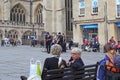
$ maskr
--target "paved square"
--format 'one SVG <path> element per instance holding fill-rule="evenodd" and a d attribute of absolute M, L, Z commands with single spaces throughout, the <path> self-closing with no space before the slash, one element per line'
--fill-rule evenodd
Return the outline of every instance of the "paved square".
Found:
<path fill-rule="evenodd" d="M 16 47 L 0 47 L 0 80 L 20 80 L 20 76 L 23 75 L 28 76 L 29 74 L 29 63 L 31 58 L 34 58 L 35 60 L 39 59 L 43 65 L 45 58 L 52 56 L 51 54 L 47 54 L 47 52 L 43 52 L 43 48 L 38 47 L 22 46 L 18 46 Z M 93 64 L 102 59 L 103 59 L 104 55 L 103 53 L 96 53 L 92 52 L 88 53 L 89 52 L 85 52 L 82 54 L 82 58 L 84 62 L 86 65 L 89 64 Z M 66 50 L 68 51 L 66 53 L 62 53 L 61 57 L 64 59 L 69 59 L 70 57 L 70 50 Z"/>

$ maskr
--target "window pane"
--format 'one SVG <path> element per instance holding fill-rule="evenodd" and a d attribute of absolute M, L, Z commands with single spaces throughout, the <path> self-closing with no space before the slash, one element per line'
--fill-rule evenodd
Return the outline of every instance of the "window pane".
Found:
<path fill-rule="evenodd" d="M 81 8 L 80 10 L 80 14 L 85 14 L 85 8 Z"/>
<path fill-rule="evenodd" d="M 120 5 L 117 5 L 117 16 L 120 16 Z"/>
<path fill-rule="evenodd" d="M 93 9 L 93 13 L 98 13 L 98 7 L 94 7 Z"/>

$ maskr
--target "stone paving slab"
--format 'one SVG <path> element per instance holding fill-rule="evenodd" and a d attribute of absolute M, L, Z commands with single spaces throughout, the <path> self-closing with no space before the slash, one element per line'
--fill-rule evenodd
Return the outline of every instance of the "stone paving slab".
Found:
<path fill-rule="evenodd" d="M 41 62 L 41 64 L 43 64 L 45 59 L 45 58 L 53 56 L 51 54 L 47 54 L 47 52 L 43 51 L 43 48 L 38 47 L 22 46 L 18 46 L 16 47 L 0 47 L 0 80 L 20 80 L 20 76 L 23 75 L 28 76 L 29 74 L 29 63 L 31 58 L 35 58 L 33 59 L 38 60 L 38 58 Z M 86 52 L 85 51 L 82 55 L 82 58 L 84 62 L 86 65 L 91 64 L 95 64 L 96 62 L 101 60 L 102 58 L 103 60 L 104 54 L 102 53 Z M 64 59 L 67 59 L 67 61 L 70 57 L 70 50 L 66 50 L 68 51 L 66 53 L 62 53 L 61 57 Z"/>

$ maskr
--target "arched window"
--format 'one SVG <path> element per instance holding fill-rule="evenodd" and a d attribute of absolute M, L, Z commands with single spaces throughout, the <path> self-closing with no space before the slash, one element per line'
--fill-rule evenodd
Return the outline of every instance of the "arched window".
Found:
<path fill-rule="evenodd" d="M 36 17 L 36 23 L 40 24 L 43 23 L 43 12 L 42 14 L 43 9 L 41 5 L 40 5 L 37 7 L 36 14 L 37 12 Z"/>
<path fill-rule="evenodd" d="M 43 21 L 42 16 L 43 18 L 42 14 L 42 10 L 39 10 L 37 16 L 37 23 L 42 23 Z"/>
<path fill-rule="evenodd" d="M 17 5 L 13 7 L 10 13 L 10 20 L 17 23 L 20 22 L 25 22 L 25 12 L 23 8 L 22 8 L 20 4 L 17 4 Z"/>
<path fill-rule="evenodd" d="M 8 36 L 8 38 L 17 39 L 18 39 L 18 32 L 14 30 L 10 30 L 12 31 L 9 31 Z"/>

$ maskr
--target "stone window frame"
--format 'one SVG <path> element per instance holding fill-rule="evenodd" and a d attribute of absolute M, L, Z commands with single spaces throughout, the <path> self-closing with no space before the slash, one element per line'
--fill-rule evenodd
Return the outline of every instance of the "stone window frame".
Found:
<path fill-rule="evenodd" d="M 25 21 L 25 12 L 23 8 L 22 8 L 20 4 L 15 5 L 11 10 L 10 13 L 10 21 L 18 23 L 20 22 L 21 23 L 25 23 L 26 19 Z"/>
<path fill-rule="evenodd" d="M 39 24 L 43 23 L 43 13 L 42 6 L 38 6 L 40 7 L 38 8 L 36 18 L 37 16 L 36 20 L 37 18 L 36 23 Z"/>
<path fill-rule="evenodd" d="M 85 6 L 82 8 L 80 8 L 80 3 L 83 2 L 84 2 L 84 6 L 85 4 L 84 0 L 80 0 L 79 3 L 79 16 L 85 16 Z"/>
<path fill-rule="evenodd" d="M 92 13 L 90 14 L 95 15 L 99 14 L 98 13 L 98 5 L 97 7 L 93 7 L 92 5 Z M 94 0 L 91 1 L 93 2 Z M 99 0 L 97 0 L 97 1 L 98 1 Z"/>
<path fill-rule="evenodd" d="M 120 3 L 117 3 L 116 1 L 116 18 L 120 18 Z"/>
<path fill-rule="evenodd" d="M 14 39 L 18 39 L 18 32 L 14 30 L 10 30 L 12 31 L 9 31 L 7 37 L 10 38 Z"/>

